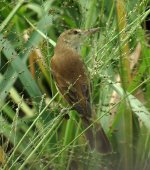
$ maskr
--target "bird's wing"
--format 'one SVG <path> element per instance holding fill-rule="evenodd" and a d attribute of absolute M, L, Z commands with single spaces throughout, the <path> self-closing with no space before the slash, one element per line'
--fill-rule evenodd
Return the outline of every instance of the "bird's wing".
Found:
<path fill-rule="evenodd" d="M 65 78 L 61 76 L 61 75 L 56 72 L 52 71 L 53 78 L 55 79 L 57 86 L 59 90 L 63 96 L 66 100 L 73 108 L 74 109 L 83 116 L 90 117 L 91 117 L 91 110 L 90 97 L 89 88 L 88 84 L 84 83 L 81 82 L 83 81 L 79 81 L 71 83 L 69 81 L 65 80 Z"/>
<path fill-rule="evenodd" d="M 89 84 L 88 77 L 86 74 L 86 69 L 83 62 L 80 59 L 73 56 L 72 57 L 71 59 L 65 55 L 61 54 L 64 56 L 59 57 L 59 61 L 56 57 L 57 56 L 53 56 L 51 60 L 51 69 L 53 77 L 55 80 L 58 88 L 61 93 L 66 100 L 77 112 L 86 117 L 91 117 L 91 113 L 90 94 L 90 88 Z"/>
<path fill-rule="evenodd" d="M 70 83 L 68 82 L 60 75 L 56 72 L 51 71 L 53 72 L 52 73 L 53 77 L 56 82 L 57 86 L 59 90 L 63 96 L 67 101 L 69 104 L 73 104 L 78 101 L 78 98 L 77 91 L 73 86 L 72 84 L 68 84 Z"/>

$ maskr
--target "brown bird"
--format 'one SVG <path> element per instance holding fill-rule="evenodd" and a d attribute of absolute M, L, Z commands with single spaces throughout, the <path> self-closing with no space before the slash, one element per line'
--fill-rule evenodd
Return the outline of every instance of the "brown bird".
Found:
<path fill-rule="evenodd" d="M 92 110 L 92 109 L 90 101 L 90 83 L 85 65 L 81 59 L 80 50 L 80 44 L 84 39 L 90 35 L 99 31 L 99 28 L 94 28 L 92 29 L 85 30 L 77 29 L 71 29 L 64 32 L 59 36 L 54 52 L 54 55 L 51 60 L 51 68 L 53 77 L 55 80 L 58 88 L 63 96 L 66 100 L 72 107 L 75 110 L 80 114 L 84 127 L 86 128 L 93 122 L 92 118 L 96 116 Z M 111 151 L 111 146 L 107 137 L 105 133 L 100 124 L 95 124 L 96 130 L 93 134 L 91 126 L 85 133 L 87 139 L 89 142 L 90 146 L 92 149 L 96 149 L 100 152 L 102 153 L 106 153 Z"/>

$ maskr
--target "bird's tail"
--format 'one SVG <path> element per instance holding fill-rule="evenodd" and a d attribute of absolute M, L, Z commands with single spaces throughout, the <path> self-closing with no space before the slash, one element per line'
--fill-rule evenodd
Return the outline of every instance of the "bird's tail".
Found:
<path fill-rule="evenodd" d="M 103 129 L 100 124 L 96 123 L 91 127 L 88 127 L 92 124 L 92 120 L 87 119 L 83 117 L 82 120 L 84 128 L 88 128 L 85 133 L 85 135 L 87 139 L 92 150 L 95 149 L 99 152 L 102 153 L 110 153 L 112 150 L 111 145 Z"/>

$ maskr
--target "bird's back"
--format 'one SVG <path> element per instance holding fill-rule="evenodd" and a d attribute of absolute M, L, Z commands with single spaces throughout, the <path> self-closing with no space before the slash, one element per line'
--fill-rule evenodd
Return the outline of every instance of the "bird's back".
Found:
<path fill-rule="evenodd" d="M 82 61 L 80 56 L 77 52 L 67 49 L 65 49 L 54 54 L 54 55 L 51 60 L 51 67 L 53 76 L 61 93 L 62 93 L 65 98 L 69 103 L 69 104 L 73 105 L 73 108 L 77 111 L 83 116 L 91 116 L 90 96 L 90 92 L 89 81 L 84 63 Z"/>

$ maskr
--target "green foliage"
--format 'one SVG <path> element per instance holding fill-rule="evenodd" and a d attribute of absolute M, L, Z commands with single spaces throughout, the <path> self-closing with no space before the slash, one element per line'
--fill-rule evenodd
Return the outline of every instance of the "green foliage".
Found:
<path fill-rule="evenodd" d="M 14 1 L 4 0 L 0 2 L 0 97 L 0 165 L 1 169 L 68 169 L 109 169 L 115 169 L 132 170 L 137 169 L 146 170 L 150 169 L 150 110 L 150 66 L 149 31 L 146 26 L 150 17 L 149 0 L 134 0 L 130 1 L 120 0 L 93 0 L 89 1 L 85 0 L 36 0 L 24 1 L 26 0 Z M 100 32 L 84 42 L 82 49 L 82 56 L 89 71 L 92 87 L 92 99 L 93 107 L 97 114 L 97 121 L 101 123 L 113 147 L 113 152 L 107 155 L 103 155 L 95 151 L 91 151 L 84 136 L 86 129 L 82 129 L 81 121 L 78 115 L 75 111 L 71 111 L 69 106 L 65 103 L 54 84 L 51 74 L 50 59 L 53 55 L 54 46 L 60 33 L 67 29 L 74 28 L 86 28 L 100 27 Z"/>

